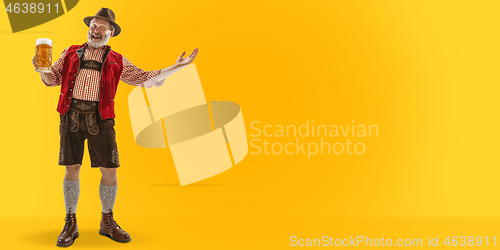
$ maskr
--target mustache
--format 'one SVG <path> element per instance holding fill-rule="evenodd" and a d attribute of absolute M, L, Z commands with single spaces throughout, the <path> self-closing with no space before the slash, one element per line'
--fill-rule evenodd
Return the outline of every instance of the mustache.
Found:
<path fill-rule="evenodd" d="M 103 35 L 96 32 L 90 34 L 93 36 L 98 37 L 100 37 L 98 38 L 103 37 Z"/>

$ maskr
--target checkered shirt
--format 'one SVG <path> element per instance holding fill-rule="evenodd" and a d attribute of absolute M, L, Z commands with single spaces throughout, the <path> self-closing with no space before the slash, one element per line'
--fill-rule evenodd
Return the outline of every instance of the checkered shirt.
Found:
<path fill-rule="evenodd" d="M 75 82 L 73 94 L 73 98 L 91 101 L 99 101 L 99 90 L 100 86 L 101 72 L 90 69 L 80 69 Z M 157 77 L 161 70 L 145 71 L 132 64 L 129 60 L 122 56 L 123 66 L 123 71 L 120 77 L 120 80 L 130 85 L 149 88 L 154 86 L 159 87 L 164 83 L 162 82 L 156 83 Z M 52 66 L 52 83 L 47 83 L 42 80 L 46 86 L 54 87 L 62 84 L 62 74 L 65 56 L 68 49 L 67 47 L 62 53 L 60 57 Z M 86 47 L 83 60 L 94 60 L 102 63 L 106 45 L 96 49 L 91 46 Z"/>

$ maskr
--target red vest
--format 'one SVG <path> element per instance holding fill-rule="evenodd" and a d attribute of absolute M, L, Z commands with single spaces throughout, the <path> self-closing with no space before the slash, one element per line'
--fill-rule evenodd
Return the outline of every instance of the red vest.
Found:
<path fill-rule="evenodd" d="M 98 108 L 101 119 L 109 119 L 115 117 L 114 108 L 114 99 L 116 94 L 117 88 L 123 68 L 122 55 L 111 50 L 109 45 L 107 47 L 104 56 L 103 65 L 101 71 L 101 77 Z M 84 45 L 72 45 L 67 51 L 65 58 L 62 75 L 61 91 L 57 110 L 61 115 L 65 115 L 69 109 L 71 104 L 72 92 L 74 89 L 74 83 L 79 72 L 80 63 L 83 59 L 84 51 L 87 45 L 83 44 Z"/>

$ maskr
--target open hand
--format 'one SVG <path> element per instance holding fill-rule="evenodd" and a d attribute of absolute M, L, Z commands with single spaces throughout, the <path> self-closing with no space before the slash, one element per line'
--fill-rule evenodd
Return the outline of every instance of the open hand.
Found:
<path fill-rule="evenodd" d="M 176 62 L 174 66 L 174 68 L 182 67 L 187 65 L 191 63 L 195 58 L 198 52 L 198 48 L 196 48 L 187 58 L 183 58 L 184 54 L 185 56 L 185 50 L 179 57 Z"/>

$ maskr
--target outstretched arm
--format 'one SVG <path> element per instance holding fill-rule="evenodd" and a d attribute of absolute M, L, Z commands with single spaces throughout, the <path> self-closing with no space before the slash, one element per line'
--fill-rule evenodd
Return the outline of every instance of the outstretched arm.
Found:
<path fill-rule="evenodd" d="M 191 55 L 184 59 L 185 52 L 183 52 L 174 65 L 160 70 L 145 71 L 137 67 L 130 62 L 127 58 L 123 57 L 123 70 L 120 79 L 124 82 L 130 85 L 135 86 L 149 88 L 154 87 L 152 86 L 158 87 L 163 86 L 165 78 L 191 63 L 197 55 L 198 49 L 195 49 Z"/>
<path fill-rule="evenodd" d="M 196 48 L 187 58 L 183 58 L 184 54 L 185 56 L 185 51 L 180 55 L 173 66 L 168 67 L 161 70 L 157 78 L 157 83 L 162 81 L 167 77 L 176 72 L 185 66 L 189 65 L 190 63 L 194 61 L 198 52 L 198 48 Z"/>

